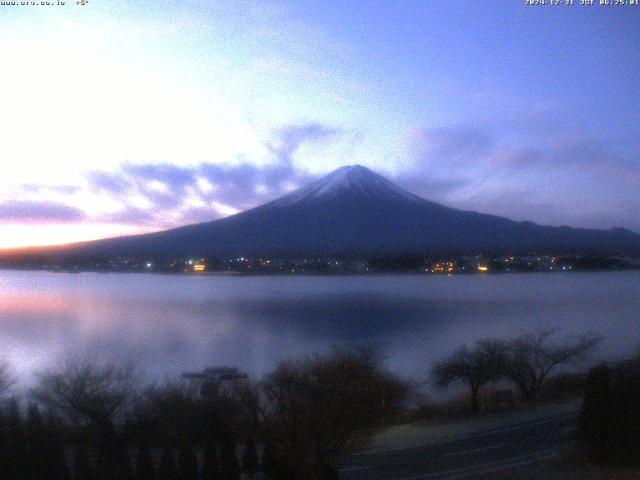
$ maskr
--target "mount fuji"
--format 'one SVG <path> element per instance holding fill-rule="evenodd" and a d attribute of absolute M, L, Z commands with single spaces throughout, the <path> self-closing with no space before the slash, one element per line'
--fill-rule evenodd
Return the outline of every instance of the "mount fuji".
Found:
<path fill-rule="evenodd" d="M 430 251 L 465 252 L 545 250 L 551 251 L 582 250 L 640 250 L 640 235 L 625 229 L 600 230 L 545 226 L 469 211 L 456 210 L 424 199 L 404 190 L 385 178 L 362 166 L 344 166 L 315 182 L 266 204 L 219 220 L 191 225 L 155 233 L 101 240 L 63 247 L 64 253 L 86 255 L 150 256 L 169 258 L 247 256 L 287 256 L 395 254 L 423 254 Z"/>

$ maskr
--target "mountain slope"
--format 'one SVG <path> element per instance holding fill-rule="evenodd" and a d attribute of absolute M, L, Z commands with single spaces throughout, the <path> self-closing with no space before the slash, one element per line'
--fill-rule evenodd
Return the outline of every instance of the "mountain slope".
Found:
<path fill-rule="evenodd" d="M 423 253 L 430 250 L 476 252 L 490 250 L 579 250 L 606 249 L 640 250 L 640 235 L 624 229 L 596 230 L 541 226 L 528 222 L 516 222 L 501 217 L 453 209 L 415 196 L 364 167 L 355 165 L 341 168 L 305 187 L 259 207 L 222 219 L 151 234 L 102 240 L 68 247 L 64 252 L 73 254 L 172 257 L 279 256 L 391 253 Z"/>

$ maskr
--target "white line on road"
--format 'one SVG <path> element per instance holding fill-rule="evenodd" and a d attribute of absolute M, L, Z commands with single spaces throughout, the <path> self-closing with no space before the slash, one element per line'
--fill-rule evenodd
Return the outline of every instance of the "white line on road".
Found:
<path fill-rule="evenodd" d="M 459 438 L 444 441 L 398 447 L 374 449 L 369 450 L 364 452 L 360 452 L 352 454 L 353 457 L 360 456 L 374 455 L 429 447 L 433 447 L 461 441 L 495 434 L 524 428 L 532 426 L 568 419 L 576 416 L 573 414 L 564 414 L 559 416 L 544 419 L 536 421 L 528 422 L 502 427 L 488 431 L 481 431 L 477 433 L 471 433 Z"/>
<path fill-rule="evenodd" d="M 481 475 L 499 471 L 501 470 L 517 468 L 523 466 L 529 465 L 537 461 L 549 459 L 554 457 L 558 454 L 556 450 L 555 452 L 545 455 L 530 457 L 526 459 L 518 461 L 511 461 L 501 464 L 497 463 L 489 468 L 481 468 L 472 472 L 465 473 L 451 477 L 447 477 L 446 480 L 460 480 L 478 475 Z"/>
<path fill-rule="evenodd" d="M 342 472 L 346 472 L 364 470 L 373 468 L 373 466 L 352 466 L 350 467 L 346 467 L 339 469 L 341 473 Z"/>
<path fill-rule="evenodd" d="M 500 443 L 487 446 L 474 449 L 471 449 L 454 452 L 447 453 L 438 455 L 440 457 L 448 457 L 469 454 L 489 450 L 498 448 L 508 445 L 505 443 Z"/>
<path fill-rule="evenodd" d="M 573 418 L 577 416 L 576 414 L 564 414 L 555 417 L 532 421 L 524 422 L 519 424 L 515 424 L 503 427 L 499 427 L 491 430 L 480 431 L 477 433 L 473 433 L 469 436 L 475 438 L 483 436 L 490 435 L 498 433 L 520 429 L 524 427 L 534 426 L 557 421 L 566 420 Z"/>
<path fill-rule="evenodd" d="M 458 480 L 479 474 L 484 474 L 499 470 L 527 465 L 533 462 L 550 458 L 557 454 L 557 448 L 543 450 L 530 454 L 524 454 L 505 459 L 444 471 L 407 477 L 392 477 L 385 480 L 424 480 L 435 479 L 452 480 Z"/>

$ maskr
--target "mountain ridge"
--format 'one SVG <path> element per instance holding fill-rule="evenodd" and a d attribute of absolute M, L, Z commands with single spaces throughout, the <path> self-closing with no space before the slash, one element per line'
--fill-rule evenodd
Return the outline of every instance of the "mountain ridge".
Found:
<path fill-rule="evenodd" d="M 640 251 L 640 235 L 625 229 L 602 230 L 538 225 L 529 221 L 519 222 L 493 215 L 454 209 L 420 197 L 401 188 L 382 176 L 360 165 L 350 165 L 338 169 L 304 187 L 265 204 L 225 218 L 147 234 L 106 239 L 59 247 L 57 252 L 85 256 L 148 256 L 169 258 L 251 256 L 288 256 L 399 254 L 421 254 L 432 251 L 449 251 L 476 253 L 490 251 L 573 250 L 609 250 Z"/>

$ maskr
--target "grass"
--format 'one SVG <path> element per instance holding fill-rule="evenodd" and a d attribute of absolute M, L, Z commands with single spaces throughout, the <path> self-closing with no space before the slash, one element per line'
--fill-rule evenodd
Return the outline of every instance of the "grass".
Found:
<path fill-rule="evenodd" d="M 586 373 L 563 373 L 550 378 L 545 383 L 539 392 L 535 402 L 531 404 L 527 404 L 519 400 L 517 390 L 512 387 L 514 399 L 513 405 L 506 404 L 496 405 L 490 399 L 491 394 L 485 388 L 481 389 L 481 402 L 485 403 L 479 415 L 493 414 L 526 409 L 535 406 L 559 403 L 583 397 Z M 469 393 L 463 392 L 446 401 L 436 402 L 423 395 L 416 399 L 417 406 L 408 412 L 400 419 L 400 423 L 410 423 L 416 421 L 441 421 L 458 420 L 478 416 L 471 411 Z"/>

